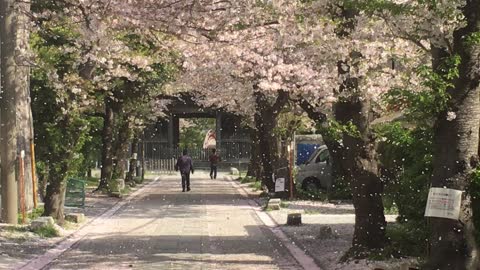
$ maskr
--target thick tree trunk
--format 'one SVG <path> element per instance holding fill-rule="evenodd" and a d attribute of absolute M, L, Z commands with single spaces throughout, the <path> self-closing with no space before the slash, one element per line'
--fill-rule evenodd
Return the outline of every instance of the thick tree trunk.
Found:
<path fill-rule="evenodd" d="M 79 138 L 84 135 L 74 128 L 71 127 L 75 125 L 67 113 L 61 121 L 60 119 L 57 123 L 56 129 L 65 131 L 62 143 L 71 147 L 63 149 L 51 149 L 57 147 L 53 146 L 50 146 L 50 154 L 48 162 L 48 169 L 47 180 L 48 180 L 46 188 L 44 211 L 43 216 L 51 216 L 60 224 L 62 224 L 64 220 L 64 204 L 66 184 L 68 175 L 75 154 L 74 149 L 76 149 Z"/>
<path fill-rule="evenodd" d="M 50 172 L 48 176 L 48 184 L 46 188 L 46 194 L 44 204 L 44 211 L 43 215 L 52 217 L 56 220 L 58 224 L 63 224 L 64 220 L 64 204 L 66 185 L 66 174 L 68 170 L 67 165 L 68 161 L 64 161 L 58 160 L 56 164 L 60 163 L 61 167 L 60 171 Z"/>
<path fill-rule="evenodd" d="M 15 0 L 8 0 L 0 2 L 0 39 L 2 43 L 1 50 L 1 82 L 2 90 L 0 102 L 1 118 L 0 136 L 1 138 L 0 148 L 1 162 L 1 217 L 3 222 L 13 224 L 17 224 L 18 203 L 17 198 L 17 186 L 15 168 L 16 168 L 17 146 L 16 108 L 15 95 L 17 85 L 20 78 L 16 78 L 15 45 L 15 35 L 16 33 L 14 9 Z"/>
<path fill-rule="evenodd" d="M 468 42 L 466 38 L 480 31 L 480 0 L 468 1 L 463 11 L 468 25 L 454 32 L 454 52 L 460 57 L 461 61 L 459 68 L 459 77 L 454 83 L 455 87 L 449 90 L 451 98 L 449 111 L 455 113 L 456 117 L 448 120 L 446 111 L 439 115 L 435 125 L 434 142 L 435 147 L 432 178 L 431 183 L 433 187 L 443 187 L 465 191 L 462 198 L 461 212 L 459 220 L 436 218 L 430 218 L 431 231 L 430 248 L 430 255 L 426 269 L 454 270 L 467 269 L 480 269 L 478 244 L 475 242 L 471 198 L 468 192 L 472 179 L 472 172 L 478 165 L 478 157 L 480 118 L 480 74 L 479 63 L 480 47 L 478 43 Z M 439 62 L 443 61 L 444 51 L 434 49 L 434 69 Z"/>
<path fill-rule="evenodd" d="M 109 182 L 111 181 L 113 169 L 113 158 L 112 151 L 113 137 L 114 117 L 113 102 L 110 98 L 106 97 L 105 100 L 105 111 L 103 128 L 102 135 L 102 160 L 101 175 L 99 185 L 96 190 L 109 191 Z"/>
<path fill-rule="evenodd" d="M 129 170 L 126 178 L 126 182 L 133 182 L 136 170 L 138 154 L 139 151 L 138 150 L 139 139 L 137 135 L 135 135 L 132 141 L 132 147 L 131 149 L 132 155 L 130 159 L 129 166 Z"/>
<path fill-rule="evenodd" d="M 261 159 L 261 155 L 259 149 L 260 144 L 259 143 L 259 137 L 258 132 L 256 129 L 252 129 L 250 137 L 251 137 L 251 152 L 250 163 L 249 161 L 247 176 L 256 178 L 257 179 L 261 179 L 262 172 Z"/>
<path fill-rule="evenodd" d="M 255 127 L 258 135 L 259 150 L 260 152 L 262 168 L 262 185 L 266 187 L 270 193 L 274 191 L 275 184 L 272 178 L 278 158 L 278 154 L 277 139 L 274 133 L 274 129 L 277 123 L 277 118 L 282 109 L 288 101 L 288 93 L 280 90 L 275 101 L 272 105 L 266 96 L 260 92 L 255 92 L 256 104 L 256 112 L 254 116 Z"/>
<path fill-rule="evenodd" d="M 261 154 L 261 161 L 263 173 L 262 174 L 262 184 L 267 187 L 269 192 L 273 192 L 275 185 L 273 181 L 272 176 L 274 172 L 274 164 L 276 164 L 277 158 L 276 148 L 275 138 L 273 133 L 275 125 L 275 117 L 270 111 L 264 110 L 255 115 L 255 122 L 259 137 L 259 150 Z"/>
<path fill-rule="evenodd" d="M 125 179 L 125 172 L 127 168 L 127 158 L 129 147 L 129 142 L 132 132 L 130 127 L 130 123 L 128 119 L 128 116 L 124 116 L 121 123 L 119 128 L 117 137 L 115 141 L 113 150 L 115 163 L 113 170 L 113 178 L 118 179 Z"/>
<path fill-rule="evenodd" d="M 386 223 L 382 198 L 383 188 L 383 184 L 379 176 L 379 171 L 378 160 L 373 135 L 370 134 L 369 123 L 370 104 L 368 99 L 361 96 L 352 96 L 347 100 L 339 102 L 335 105 L 335 119 L 342 124 L 353 123 L 358 131 L 354 134 L 343 134 L 342 160 L 340 168 L 346 179 L 350 183 L 355 211 L 355 229 L 352 244 L 351 254 L 355 257 L 366 257 L 371 250 L 380 249 L 384 247 L 386 243 L 385 229 L 387 224 Z"/>

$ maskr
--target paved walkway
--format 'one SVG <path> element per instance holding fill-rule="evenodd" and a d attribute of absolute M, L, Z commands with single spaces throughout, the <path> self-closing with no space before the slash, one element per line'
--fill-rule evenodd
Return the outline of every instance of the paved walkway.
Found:
<path fill-rule="evenodd" d="M 226 269 L 266 269 L 301 269 L 285 248 L 277 240 L 268 228 L 264 227 L 246 200 L 232 186 L 230 182 L 224 181 L 221 174 L 217 180 L 210 180 L 206 174 L 199 172 L 192 176 L 192 192 L 181 193 L 179 176 L 164 176 L 157 182 L 149 186 L 142 195 L 123 207 L 113 216 L 91 230 L 91 232 L 47 268 L 50 269 L 160 269 L 164 270 L 183 269 Z"/>

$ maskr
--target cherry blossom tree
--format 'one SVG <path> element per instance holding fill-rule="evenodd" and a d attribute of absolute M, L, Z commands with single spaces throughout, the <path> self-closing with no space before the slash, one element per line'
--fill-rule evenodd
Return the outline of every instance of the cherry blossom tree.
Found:
<path fill-rule="evenodd" d="M 431 186 L 465 191 L 463 195 L 459 220 L 436 218 L 430 218 L 431 231 L 429 260 L 426 269 L 475 269 L 479 267 L 478 249 L 474 234 L 474 212 L 472 208 L 472 184 L 475 171 L 478 165 L 479 117 L 479 85 L 478 55 L 479 51 L 478 36 L 480 1 L 405 1 L 401 3 L 391 2 L 389 6 L 372 5 L 364 9 L 375 10 L 377 16 L 390 18 L 386 22 L 390 25 L 396 35 L 412 42 L 431 56 L 431 64 L 423 91 L 432 93 L 434 102 L 432 112 L 434 124 L 434 156 Z"/>

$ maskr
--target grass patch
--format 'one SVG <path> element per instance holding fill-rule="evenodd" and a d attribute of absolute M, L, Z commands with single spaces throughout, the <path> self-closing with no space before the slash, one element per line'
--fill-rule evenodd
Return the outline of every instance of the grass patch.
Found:
<path fill-rule="evenodd" d="M 425 223 L 396 223 L 390 224 L 386 227 L 386 234 L 388 241 L 387 245 L 382 249 L 371 250 L 365 249 L 361 250 L 351 249 L 342 257 L 342 261 L 347 261 L 354 258 L 359 259 L 365 258 L 376 261 L 383 261 L 394 258 L 404 258 L 408 257 L 417 259 L 420 264 L 423 262 L 426 257 L 427 251 L 427 242 L 429 234 Z"/>
<path fill-rule="evenodd" d="M 328 201 L 329 199 L 329 197 L 327 193 L 326 192 L 318 191 L 306 191 L 300 188 L 297 188 L 297 198 L 304 200 L 323 201 Z"/>
<path fill-rule="evenodd" d="M 30 220 L 34 220 L 42 215 L 44 211 L 44 208 L 43 205 L 32 210 L 31 212 L 27 213 L 26 219 L 27 218 L 26 222 L 28 222 Z M 18 223 L 20 224 L 22 221 L 22 216 L 20 212 L 18 215 Z"/>
<path fill-rule="evenodd" d="M 392 206 L 386 207 L 384 209 L 384 214 L 387 215 L 397 215 L 399 214 L 399 210 L 397 206 L 394 204 L 390 205 Z"/>
<path fill-rule="evenodd" d="M 33 232 L 42 237 L 47 238 L 59 237 L 60 235 L 59 231 L 52 225 L 48 225 L 48 226 L 41 227 L 37 229 L 33 230 Z"/>
<path fill-rule="evenodd" d="M 255 190 L 256 191 L 261 190 L 262 188 L 261 183 L 260 181 L 256 181 L 256 182 L 251 183 L 250 182 L 249 187 Z"/>
<path fill-rule="evenodd" d="M 97 177 L 86 177 L 85 180 L 87 189 L 88 188 L 94 188 L 98 187 L 100 179 Z"/>
<path fill-rule="evenodd" d="M 4 229 L 8 232 L 16 232 L 14 233 L 18 232 L 23 233 L 21 232 L 26 232 L 28 231 L 28 227 L 26 226 L 16 225 L 12 225 L 14 226 L 9 226 Z"/>
<path fill-rule="evenodd" d="M 130 193 L 131 193 L 132 190 L 130 186 L 126 186 L 125 188 L 120 191 L 120 192 L 122 195 L 126 195 Z"/>

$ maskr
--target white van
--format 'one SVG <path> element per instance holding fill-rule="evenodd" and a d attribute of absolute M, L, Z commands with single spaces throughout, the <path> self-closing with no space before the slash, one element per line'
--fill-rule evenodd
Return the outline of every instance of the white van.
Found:
<path fill-rule="evenodd" d="M 307 191 L 316 191 L 320 189 L 330 189 L 333 183 L 332 174 L 332 167 L 330 155 L 328 150 L 326 146 L 322 145 L 313 152 L 309 159 L 305 163 L 298 166 L 297 169 L 296 181 L 301 187 L 303 189 Z"/>

